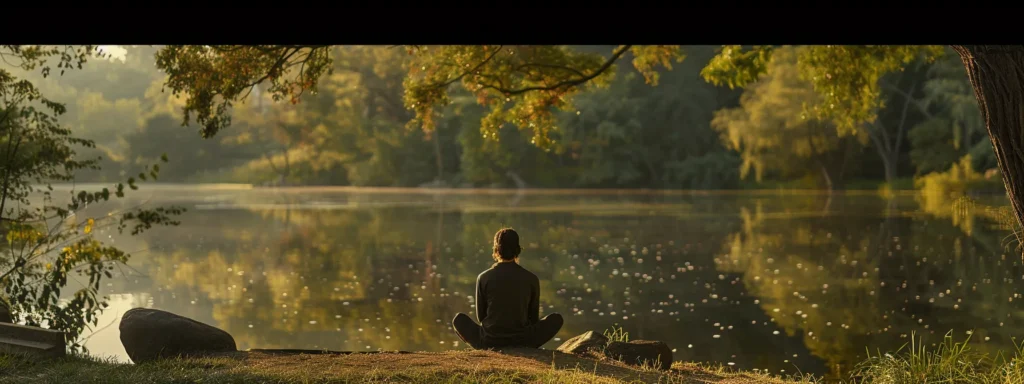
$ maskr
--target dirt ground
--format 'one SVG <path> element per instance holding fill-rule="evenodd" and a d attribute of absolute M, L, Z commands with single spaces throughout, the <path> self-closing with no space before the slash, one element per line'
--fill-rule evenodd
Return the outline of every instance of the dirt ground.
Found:
<path fill-rule="evenodd" d="M 332 352 L 285 350 L 251 350 L 185 358 L 171 358 L 137 364 L 127 364 L 73 356 L 53 360 L 21 358 L 0 355 L 0 383 L 50 383 L 93 382 L 137 384 L 144 383 L 336 383 L 419 383 L 442 384 L 485 383 L 491 384 L 536 383 L 580 384 L 656 383 L 672 384 L 695 383 L 793 383 L 752 372 L 729 372 L 676 362 L 668 372 L 631 366 L 610 359 L 597 357 L 591 358 L 547 350 L 518 348 L 499 351 L 397 352 Z"/>
<path fill-rule="evenodd" d="M 756 374 L 712 372 L 691 364 L 675 363 L 669 372 L 631 366 L 609 359 L 596 359 L 549 350 L 515 348 L 498 351 L 457 351 L 430 353 L 426 352 L 392 352 L 303 354 L 298 351 L 259 350 L 239 353 L 235 356 L 243 360 L 245 365 L 262 370 L 315 370 L 334 373 L 335 377 L 346 376 L 371 370 L 379 370 L 388 372 L 409 371 L 419 375 L 432 375 L 450 371 L 483 373 L 510 370 L 539 375 L 552 370 L 575 370 L 609 379 L 613 382 L 677 383 L 786 383 L 790 381 L 774 379 Z"/>

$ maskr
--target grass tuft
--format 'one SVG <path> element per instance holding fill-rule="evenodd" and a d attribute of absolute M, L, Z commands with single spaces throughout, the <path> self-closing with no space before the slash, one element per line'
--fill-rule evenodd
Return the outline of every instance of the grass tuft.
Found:
<path fill-rule="evenodd" d="M 854 369 L 850 382 L 855 383 L 903 384 L 905 383 L 996 384 L 1024 383 L 1024 345 L 1016 345 L 1014 356 L 1007 358 L 1001 353 L 993 356 L 974 350 L 969 344 L 970 336 L 959 342 L 953 340 L 951 331 L 943 337 L 943 342 L 933 349 L 927 348 L 921 340 L 913 334 L 909 346 L 905 345 L 893 353 L 881 353 L 871 354 Z"/>
<path fill-rule="evenodd" d="M 622 327 L 613 326 L 613 327 L 604 331 L 603 334 L 608 340 L 610 342 L 629 342 L 629 333 L 625 331 Z"/>

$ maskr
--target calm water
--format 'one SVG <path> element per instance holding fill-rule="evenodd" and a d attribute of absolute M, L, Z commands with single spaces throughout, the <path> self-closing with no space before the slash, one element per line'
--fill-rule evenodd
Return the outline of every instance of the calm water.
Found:
<path fill-rule="evenodd" d="M 1019 280 L 1023 278 L 1019 253 L 1003 249 L 1009 233 L 973 211 L 951 202 L 927 202 L 910 195 L 887 200 L 875 195 L 681 194 L 603 193 L 451 193 L 374 190 L 239 190 L 165 186 L 140 193 L 149 206 L 178 205 L 188 208 L 180 227 L 159 228 L 137 237 L 108 238 L 135 255 L 121 277 L 110 280 L 107 289 L 114 302 L 87 343 L 92 353 L 128 360 L 119 342 L 116 320 L 126 309 L 137 306 L 167 310 L 217 326 L 231 333 L 241 348 L 323 348 L 335 350 L 398 350 L 435 351 L 465 348 L 448 324 L 457 312 L 472 313 L 475 276 L 490 265 L 490 242 L 496 229 L 510 225 L 521 233 L 525 249 L 521 263 L 540 277 L 542 312 L 566 315 L 566 325 L 546 349 L 582 332 L 622 326 L 632 339 L 665 340 L 675 351 L 675 359 L 721 363 L 744 369 L 825 374 L 844 371 L 865 356 L 865 348 L 892 350 L 909 341 L 912 333 L 936 341 L 950 330 L 959 341 L 969 336 L 985 351 L 1012 350 L 1012 337 L 1024 329 Z"/>

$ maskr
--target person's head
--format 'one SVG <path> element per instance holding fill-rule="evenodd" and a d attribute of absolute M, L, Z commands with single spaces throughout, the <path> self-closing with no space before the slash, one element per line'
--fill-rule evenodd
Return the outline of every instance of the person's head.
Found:
<path fill-rule="evenodd" d="M 513 228 L 503 228 L 495 234 L 493 246 L 493 258 L 498 262 L 515 260 L 520 254 L 522 249 L 519 243 L 519 235 Z"/>

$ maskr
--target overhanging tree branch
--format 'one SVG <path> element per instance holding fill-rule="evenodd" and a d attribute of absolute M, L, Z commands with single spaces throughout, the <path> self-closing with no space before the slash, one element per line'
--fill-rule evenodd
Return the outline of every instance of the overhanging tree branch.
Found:
<path fill-rule="evenodd" d="M 533 86 L 516 89 L 508 89 L 497 86 L 485 86 L 485 88 L 493 89 L 506 95 L 516 95 L 533 91 L 543 91 L 556 90 L 573 87 L 587 82 L 595 78 L 607 70 L 623 55 L 633 46 L 631 45 L 623 45 L 613 52 L 612 56 L 608 59 L 598 68 L 590 74 L 576 79 L 565 80 L 549 86 Z"/>
<path fill-rule="evenodd" d="M 495 51 L 488 55 L 485 59 L 469 70 L 450 80 L 442 83 L 431 85 L 434 87 L 443 88 L 455 83 L 463 78 L 468 74 L 473 73 L 477 71 L 493 59 L 500 52 L 504 45 L 499 45 Z"/>
<path fill-rule="evenodd" d="M 247 98 L 255 86 L 273 77 L 277 77 L 287 69 L 295 65 L 304 65 L 312 55 L 313 50 L 329 47 L 329 45 L 313 45 L 311 46 L 301 46 L 285 47 L 280 54 L 278 58 L 268 69 L 262 76 L 246 85 L 247 91 L 241 98 Z M 293 63 L 288 62 L 295 54 L 300 52 L 305 49 L 309 49 L 311 51 L 301 59 Z M 299 74 L 301 80 L 302 73 Z"/>
<path fill-rule="evenodd" d="M 586 77 L 587 75 L 577 69 L 562 65 L 551 64 L 541 63 L 525 63 L 518 66 L 513 70 L 521 70 L 532 67 L 536 67 L 554 69 L 562 70 L 566 71 L 571 72 L 581 77 Z"/>

